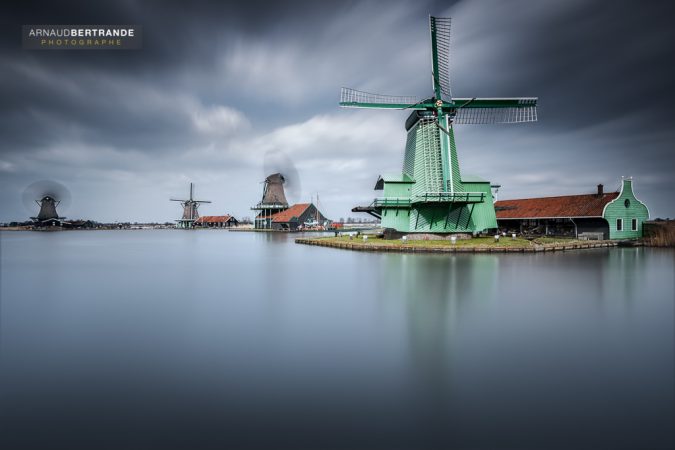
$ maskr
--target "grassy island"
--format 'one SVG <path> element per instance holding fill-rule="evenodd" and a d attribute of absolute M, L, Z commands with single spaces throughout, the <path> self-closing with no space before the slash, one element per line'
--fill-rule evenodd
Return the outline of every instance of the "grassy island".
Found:
<path fill-rule="evenodd" d="M 617 246 L 617 241 L 589 241 L 566 238 L 553 238 L 549 237 L 533 239 L 502 237 L 497 241 L 492 237 L 478 237 L 470 239 L 458 239 L 454 242 L 448 239 L 414 239 L 414 235 L 404 239 L 387 240 L 372 235 L 364 239 L 364 236 L 342 236 L 336 237 L 302 238 L 296 239 L 295 243 L 364 251 L 422 252 L 436 253 L 457 252 L 477 252 L 481 253 L 496 252 L 525 252 L 558 251 Z"/>

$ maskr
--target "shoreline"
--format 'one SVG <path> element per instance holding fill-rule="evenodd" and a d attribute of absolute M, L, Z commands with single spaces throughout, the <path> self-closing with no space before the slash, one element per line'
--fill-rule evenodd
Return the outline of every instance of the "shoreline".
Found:
<path fill-rule="evenodd" d="M 430 241 L 416 241 L 426 243 L 422 245 L 414 241 L 403 244 L 398 240 L 387 241 L 376 243 L 365 241 L 337 241 L 333 238 L 297 238 L 294 243 L 299 244 L 326 247 L 339 249 L 372 252 L 419 253 L 530 253 L 553 252 L 587 249 L 619 247 L 619 241 L 607 241 L 591 242 L 577 241 L 566 243 L 538 244 L 534 243 L 528 246 L 502 246 L 481 244 L 469 245 L 446 244 L 442 245 L 425 244 Z M 636 244 L 637 247 L 643 244 Z"/>

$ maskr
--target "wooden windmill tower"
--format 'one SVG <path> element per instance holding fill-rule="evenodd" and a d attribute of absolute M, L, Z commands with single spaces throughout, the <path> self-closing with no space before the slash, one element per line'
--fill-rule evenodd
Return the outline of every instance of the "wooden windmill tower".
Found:
<path fill-rule="evenodd" d="M 264 229 L 271 228 L 271 224 L 272 216 L 277 213 L 288 209 L 289 205 L 285 195 L 284 186 L 286 182 L 286 177 L 280 173 L 276 173 L 267 176 L 264 182 L 263 195 L 261 201 L 250 209 L 259 211 L 254 221 L 254 227 L 258 229 Z"/>
<path fill-rule="evenodd" d="M 172 201 L 180 202 L 183 207 L 183 214 L 181 219 L 176 220 L 176 227 L 181 228 L 190 229 L 194 227 L 194 222 L 199 218 L 198 209 L 199 204 L 204 203 L 211 203 L 210 201 L 196 200 L 193 197 L 193 183 L 190 183 L 190 190 L 189 199 L 185 200 L 177 199 L 169 199 Z"/>
<path fill-rule="evenodd" d="M 63 226 L 65 217 L 59 215 L 56 208 L 64 203 L 66 208 L 70 199 L 70 194 L 67 188 L 61 184 L 51 180 L 42 180 L 33 183 L 26 188 L 23 195 L 23 199 L 26 205 L 36 203 L 40 208 L 37 216 L 31 217 L 35 227 L 54 227 Z"/>
<path fill-rule="evenodd" d="M 40 210 L 37 216 L 31 218 L 37 225 L 46 226 L 58 226 L 65 217 L 60 217 L 57 212 L 56 207 L 61 203 L 53 195 L 47 194 L 40 199 L 35 201 L 40 206 Z"/>
<path fill-rule="evenodd" d="M 402 173 L 390 176 L 381 176 L 374 189 L 384 191 L 383 196 L 376 199 L 370 207 L 357 207 L 353 211 L 369 212 L 381 218 L 382 226 L 404 232 L 479 232 L 497 227 L 490 183 L 477 177 L 461 176 L 452 126 L 459 124 L 515 123 L 537 121 L 537 98 L 452 98 L 449 79 L 449 57 L 450 19 L 430 17 L 433 97 L 423 99 L 373 94 L 342 87 L 340 107 L 412 110 L 405 124 L 407 138 Z"/>

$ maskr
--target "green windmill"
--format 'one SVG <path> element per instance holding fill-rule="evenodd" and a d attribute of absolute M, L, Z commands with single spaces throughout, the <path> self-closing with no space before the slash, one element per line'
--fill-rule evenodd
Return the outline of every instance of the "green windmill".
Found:
<path fill-rule="evenodd" d="M 490 183 L 477 177 L 462 176 L 459 167 L 453 129 L 454 124 L 516 123 L 537 121 L 537 98 L 453 98 L 450 91 L 449 71 L 450 18 L 438 18 L 430 16 L 433 97 L 421 100 L 415 97 L 379 95 L 342 87 L 340 103 L 341 107 L 388 109 L 406 109 L 412 111 L 405 124 L 407 135 L 402 174 L 381 176 L 374 189 L 385 191 L 368 207 L 353 208 L 354 212 L 368 212 L 380 218 L 383 227 L 403 232 L 433 232 L 437 233 L 476 232 L 497 228 Z"/>

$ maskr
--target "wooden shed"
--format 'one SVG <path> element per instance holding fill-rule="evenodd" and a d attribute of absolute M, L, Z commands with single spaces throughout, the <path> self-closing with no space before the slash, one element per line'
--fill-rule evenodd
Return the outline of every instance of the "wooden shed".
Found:
<path fill-rule="evenodd" d="M 563 235 L 592 239 L 631 239 L 643 237 L 643 224 L 649 217 L 648 207 L 636 198 L 633 191 L 633 179 L 622 179 L 620 190 L 609 193 L 604 192 L 603 185 L 599 185 L 596 193 L 588 194 L 508 200 L 503 200 L 495 202 L 495 209 L 499 228 L 528 234 Z"/>
<path fill-rule="evenodd" d="M 313 203 L 301 203 L 293 205 L 287 209 L 272 216 L 272 229 L 281 230 L 295 230 L 306 227 L 311 224 L 316 225 L 323 225 L 327 220 L 316 207 Z"/>
<path fill-rule="evenodd" d="M 220 216 L 202 216 L 193 222 L 195 227 L 212 228 L 227 228 L 238 225 L 238 221 L 232 216 L 228 215 L 224 215 Z"/>

